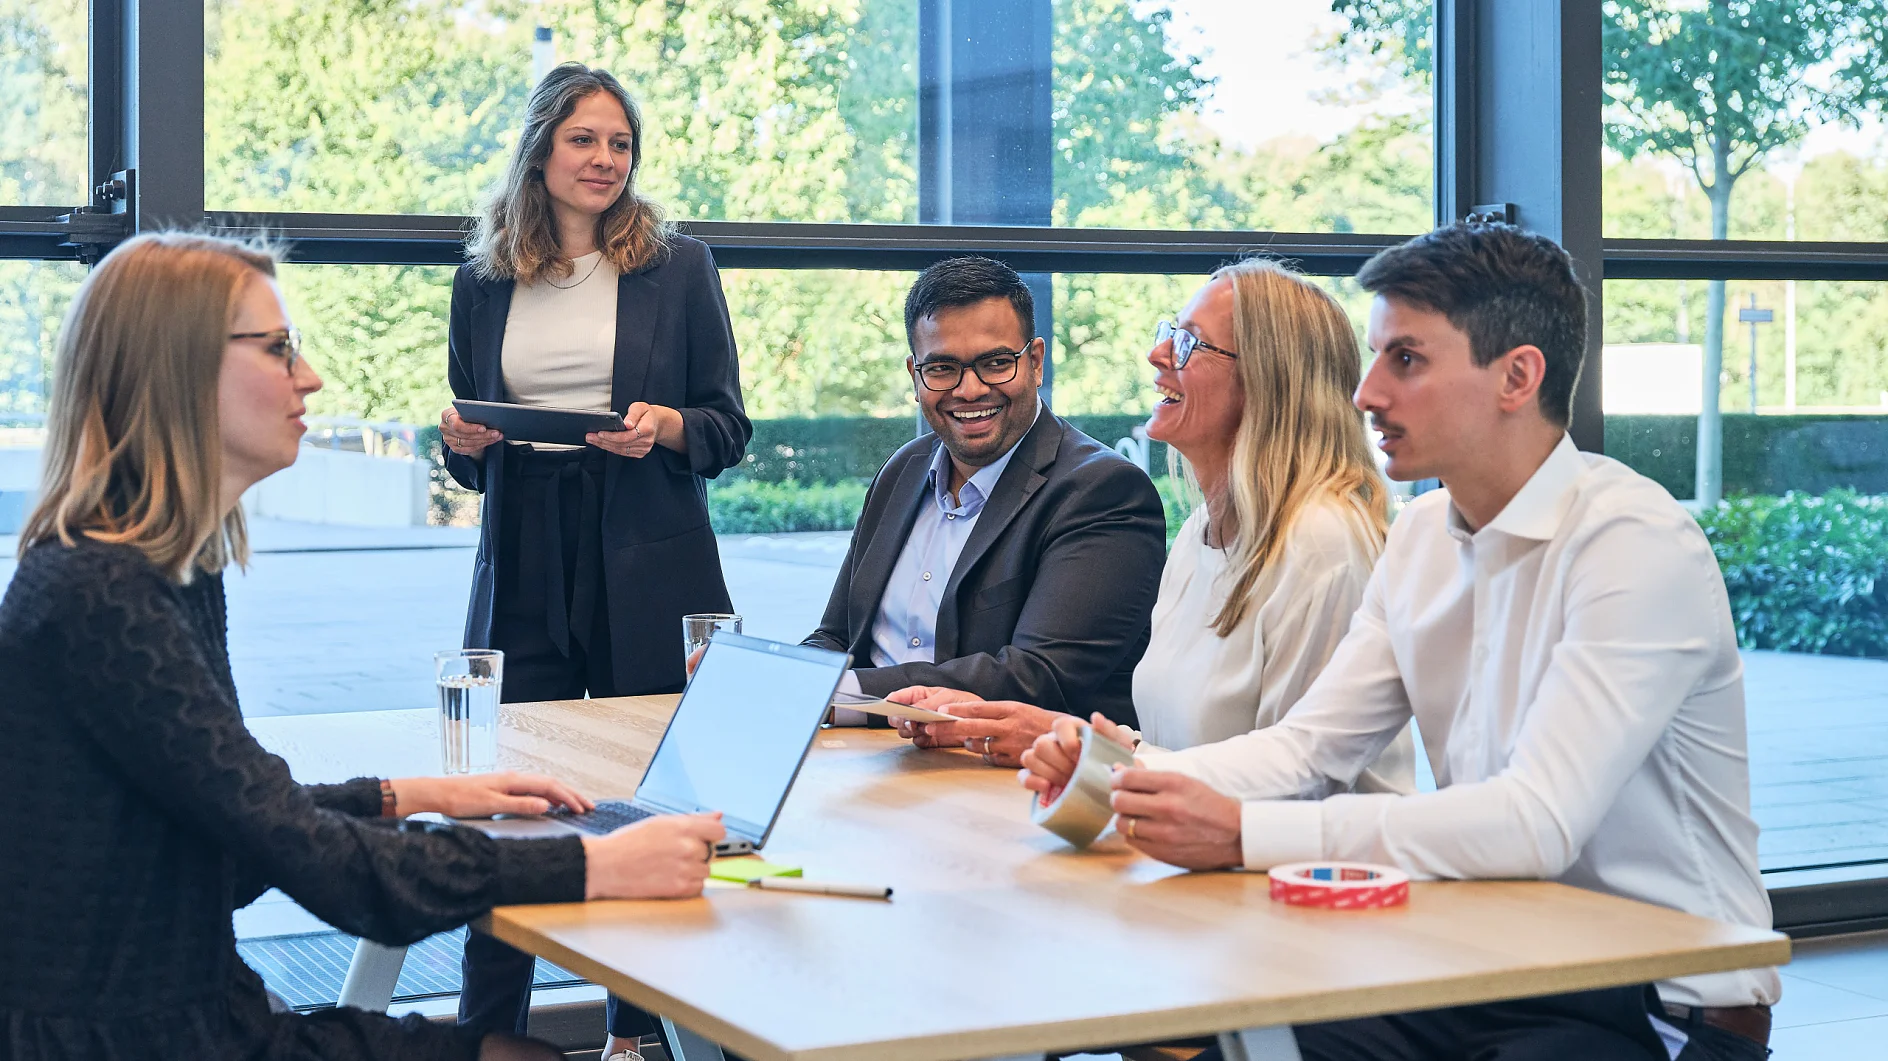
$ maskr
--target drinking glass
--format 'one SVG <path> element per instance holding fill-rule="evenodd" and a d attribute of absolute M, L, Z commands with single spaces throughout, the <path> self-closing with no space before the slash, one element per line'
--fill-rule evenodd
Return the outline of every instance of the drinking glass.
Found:
<path fill-rule="evenodd" d="M 684 659 L 690 657 L 699 649 L 708 644 L 716 630 L 726 630 L 737 634 L 742 632 L 742 616 L 735 614 L 702 613 L 686 615 L 682 618 L 684 637 Z"/>
<path fill-rule="evenodd" d="M 503 651 L 486 649 L 460 649 L 435 653 L 442 773 L 450 774 L 492 771 L 496 765 L 496 734 L 502 683 Z"/>

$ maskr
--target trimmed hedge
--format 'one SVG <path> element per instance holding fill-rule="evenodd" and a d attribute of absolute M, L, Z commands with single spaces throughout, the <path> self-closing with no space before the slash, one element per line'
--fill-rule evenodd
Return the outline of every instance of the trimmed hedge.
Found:
<path fill-rule="evenodd" d="M 1698 516 L 1724 576 L 1740 647 L 1847 656 L 1888 657 L 1888 597 L 1883 588 L 1888 571 L 1888 497 L 1867 496 L 1840 489 L 1819 497 L 1802 493 L 1734 498 Z"/>
<path fill-rule="evenodd" d="M 1781 495 L 1791 490 L 1817 495 L 1844 488 L 1864 494 L 1888 494 L 1888 415 L 1760 415 L 1727 413 L 1723 417 L 1723 494 Z M 1677 498 L 1695 497 L 1696 416 L 1607 416 L 1604 434 L 1605 453 L 1657 481 Z"/>
<path fill-rule="evenodd" d="M 727 534 L 849 530 L 854 526 L 869 484 L 859 481 L 832 484 L 776 483 L 737 480 L 710 482 L 707 493 L 712 526 L 718 533 Z M 1172 541 L 1190 509 L 1178 480 L 1162 475 L 1153 481 L 1165 505 L 1168 543 Z"/>
<path fill-rule="evenodd" d="M 707 494 L 711 523 L 717 533 L 728 534 L 848 530 L 854 526 L 866 495 L 867 483 L 857 480 L 832 484 L 778 483 L 739 480 L 731 482 L 710 482 Z"/>
<path fill-rule="evenodd" d="M 770 482 L 830 483 L 851 480 L 870 480 L 893 453 L 917 436 L 920 422 L 915 409 L 910 417 L 870 418 L 833 417 L 753 421 L 754 433 L 742 464 L 723 473 L 722 480 L 743 479 Z M 1145 422 L 1146 416 L 1130 415 L 1068 417 L 1073 425 L 1110 447 Z M 1150 469 L 1158 475 L 1166 468 L 1166 446 L 1155 442 L 1150 448 Z"/>

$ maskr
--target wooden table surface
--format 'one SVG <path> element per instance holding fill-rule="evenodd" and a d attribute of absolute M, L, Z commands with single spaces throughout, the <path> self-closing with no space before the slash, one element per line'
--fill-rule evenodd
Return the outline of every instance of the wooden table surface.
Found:
<path fill-rule="evenodd" d="M 1010 770 L 989 768 L 967 753 L 917 751 L 885 731 L 827 730 L 820 734 L 764 856 L 804 868 L 806 878 L 893 886 L 890 903 L 715 887 L 698 900 L 504 907 L 485 926 L 501 938 L 548 958 L 755 1061 L 952 1061 L 1209 1033 L 1624 984 L 1788 961 L 1788 940 L 1774 933 L 1716 923 L 1651 906 L 1539 881 L 1417 883 L 1407 908 L 1344 913 L 1273 904 L 1264 874 L 1188 874 L 1135 855 L 1112 836 L 1084 854 L 1028 823 L 1027 797 Z M 597 796 L 629 795 L 672 710 L 673 696 L 506 706 L 499 766 L 555 773 Z M 288 756 L 306 781 L 370 773 L 434 772 L 438 762 L 428 711 L 254 721 L 265 743 Z"/>

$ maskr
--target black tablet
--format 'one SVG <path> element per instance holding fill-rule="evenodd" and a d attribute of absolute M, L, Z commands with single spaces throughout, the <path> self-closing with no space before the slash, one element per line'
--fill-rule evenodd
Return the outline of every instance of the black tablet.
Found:
<path fill-rule="evenodd" d="M 627 430 L 620 414 L 614 412 L 544 407 L 455 399 L 453 404 L 460 417 L 468 422 L 497 429 L 510 441 L 547 443 L 580 446 L 586 444 L 586 434 L 592 432 L 618 432 Z"/>

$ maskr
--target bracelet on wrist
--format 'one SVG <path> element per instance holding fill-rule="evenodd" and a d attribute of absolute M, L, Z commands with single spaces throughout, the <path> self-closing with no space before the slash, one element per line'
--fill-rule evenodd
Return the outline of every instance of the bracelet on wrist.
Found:
<path fill-rule="evenodd" d="M 397 816 L 397 798 L 392 781 L 383 778 L 380 782 L 381 802 L 381 818 L 392 818 Z"/>

